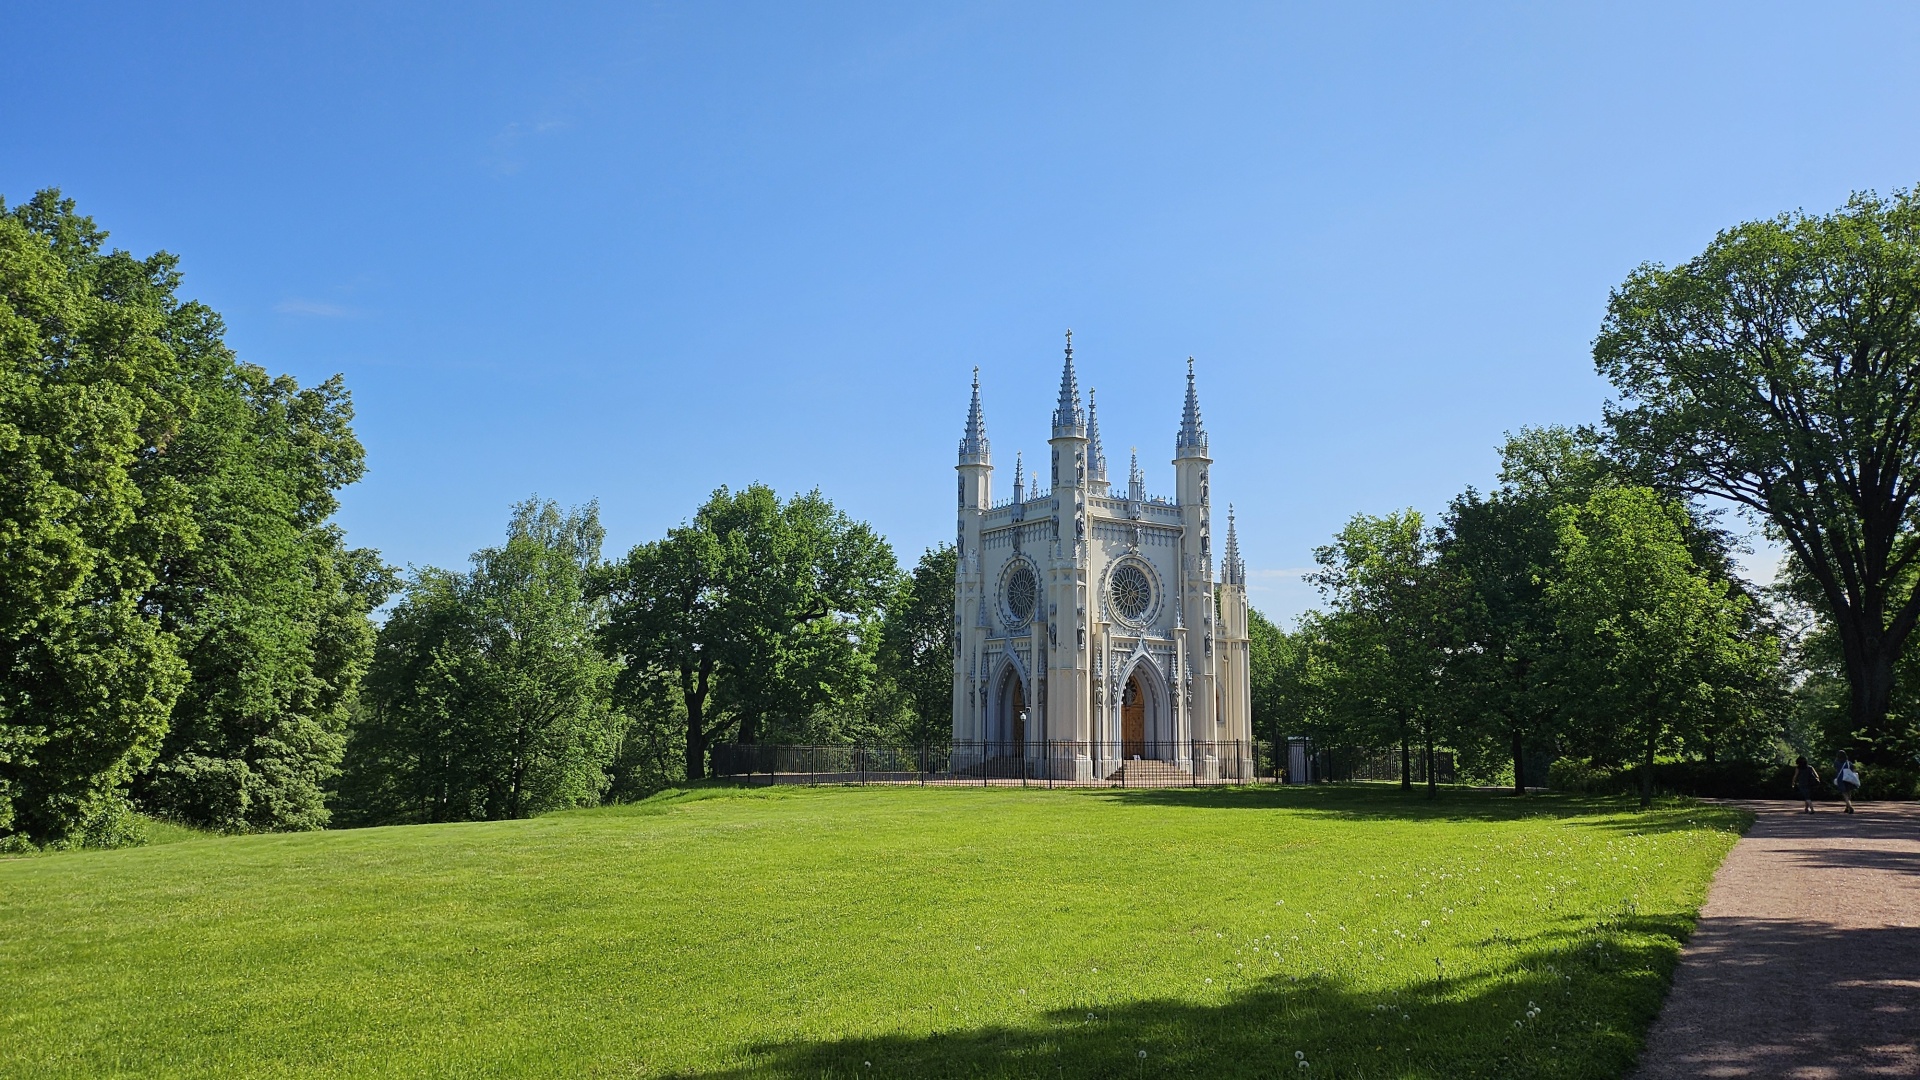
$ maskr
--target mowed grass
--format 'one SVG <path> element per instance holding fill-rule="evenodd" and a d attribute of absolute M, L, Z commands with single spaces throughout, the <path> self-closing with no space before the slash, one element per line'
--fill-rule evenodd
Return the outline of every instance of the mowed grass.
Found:
<path fill-rule="evenodd" d="M 1436 802 L 1371 785 L 1316 789 L 1116 792 L 892 788 L 678 792 L 638 805 L 507 822 L 184 840 L 157 847 L 0 860 L 0 1076 L 1008 1076 L 1617 1077 L 1631 1064 L 1712 873 L 1746 822 L 1736 810 L 1680 804 L 1641 814 L 1618 802 L 1449 792 Z"/>

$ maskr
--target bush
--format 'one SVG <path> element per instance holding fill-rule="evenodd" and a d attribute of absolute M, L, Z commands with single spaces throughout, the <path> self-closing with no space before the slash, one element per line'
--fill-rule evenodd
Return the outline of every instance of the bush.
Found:
<path fill-rule="evenodd" d="M 1687 761 L 1656 764 L 1654 771 L 1655 794 L 1718 798 L 1788 799 L 1797 797 L 1792 782 L 1794 766 L 1767 762 L 1735 761 Z M 1549 772 L 1550 784 L 1555 790 L 1602 795 L 1629 795 L 1638 793 L 1640 780 L 1638 766 L 1608 767 L 1571 759 L 1556 760 Z M 1861 769 L 1863 785 L 1857 799 L 1906 799 L 1916 797 L 1916 776 L 1914 770 L 1895 767 L 1869 767 Z M 1818 800 L 1838 800 L 1838 791 L 1827 774 L 1813 796 Z"/>

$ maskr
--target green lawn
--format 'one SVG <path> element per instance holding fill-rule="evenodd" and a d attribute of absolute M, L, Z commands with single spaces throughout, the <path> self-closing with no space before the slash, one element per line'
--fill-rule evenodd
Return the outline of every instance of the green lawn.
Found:
<path fill-rule="evenodd" d="M 1710 877 L 1745 821 L 1734 810 L 1682 805 L 1639 814 L 1616 802 L 1446 792 L 1437 803 L 1371 785 L 1313 789 L 1125 792 L 888 788 L 705 792 L 524 821 L 176 841 L 163 846 L 0 860 L 0 1076 L 1004 1076 L 1618 1077 L 1631 1062 Z"/>

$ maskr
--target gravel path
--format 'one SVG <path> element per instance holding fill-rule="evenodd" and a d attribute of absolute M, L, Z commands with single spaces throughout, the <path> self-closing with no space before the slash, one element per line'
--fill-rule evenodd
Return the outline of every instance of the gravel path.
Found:
<path fill-rule="evenodd" d="M 1855 815 L 1844 815 L 1836 803 L 1819 803 L 1816 814 L 1801 814 L 1799 802 L 1741 802 L 1759 817 L 1716 874 L 1697 930 L 1684 950 L 1674 985 L 1643 1052 L 1637 1080 L 1714 1077 L 1849 1078 L 1920 1077 L 1920 803 L 1862 804 Z"/>

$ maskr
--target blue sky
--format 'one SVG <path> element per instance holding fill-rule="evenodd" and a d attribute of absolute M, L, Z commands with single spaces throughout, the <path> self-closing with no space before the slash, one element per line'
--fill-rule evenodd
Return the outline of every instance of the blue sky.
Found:
<path fill-rule="evenodd" d="M 309 382 L 344 372 L 371 470 L 343 501 L 349 536 L 401 564 L 454 565 L 501 535 L 510 503 L 534 492 L 572 504 L 597 497 L 616 552 L 680 522 L 716 485 L 764 481 L 787 493 L 815 486 L 890 537 L 906 563 L 951 532 L 951 466 L 976 363 L 998 465 L 1043 447 L 1067 327 L 1117 469 L 1137 444 L 1153 490 L 1167 491 L 1186 355 L 1196 356 L 1219 498 L 1236 503 L 1257 606 L 1285 618 L 1314 599 L 1297 577 L 1347 516 L 1411 506 L 1435 513 L 1465 485 L 1488 486 L 1504 430 L 1596 420 L 1606 393 L 1588 354 L 1609 291 L 1637 262 L 1684 260 L 1729 224 L 1920 180 L 1920 7 L 1835 5 L 899 5 L 383 5 L 9 5 L 0 195 L 58 185 L 135 253 L 163 247 L 183 256 L 187 292 L 222 310 L 242 357 Z"/>

